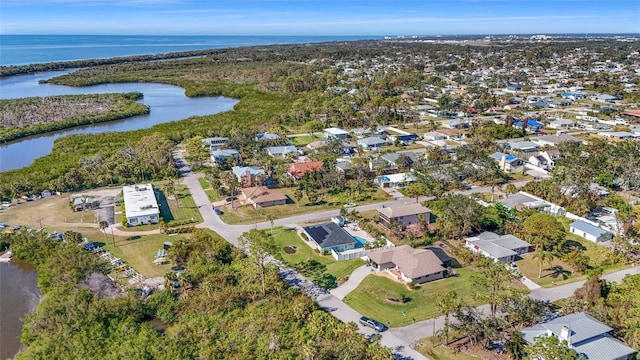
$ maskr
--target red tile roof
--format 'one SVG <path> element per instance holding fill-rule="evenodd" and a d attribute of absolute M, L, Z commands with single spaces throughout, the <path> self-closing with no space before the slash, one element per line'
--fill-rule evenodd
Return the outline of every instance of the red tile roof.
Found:
<path fill-rule="evenodd" d="M 294 163 L 289 167 L 288 172 L 297 179 L 302 178 L 305 173 L 323 169 L 323 163 L 320 161 L 312 161 L 310 162 L 298 163 Z"/>

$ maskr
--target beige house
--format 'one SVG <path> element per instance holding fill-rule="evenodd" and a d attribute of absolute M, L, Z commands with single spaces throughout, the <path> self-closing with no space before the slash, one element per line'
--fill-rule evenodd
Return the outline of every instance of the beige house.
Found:
<path fill-rule="evenodd" d="M 250 204 L 255 208 L 264 208 L 272 206 L 282 205 L 286 205 L 286 197 L 280 190 L 274 189 L 270 189 L 265 186 L 255 186 L 257 187 L 242 188 L 242 194 L 246 202 Z"/>
<path fill-rule="evenodd" d="M 427 224 L 429 223 L 431 211 L 419 203 L 409 203 L 411 204 L 406 204 L 389 207 L 385 207 L 381 209 L 378 209 L 380 222 L 386 227 L 391 228 L 394 223 L 399 223 L 406 227 L 407 226 L 420 223 L 421 219 Z"/>
<path fill-rule="evenodd" d="M 444 278 L 447 270 L 438 256 L 432 251 L 428 249 L 414 249 L 407 245 L 403 245 L 397 247 L 369 254 L 369 260 L 371 265 L 378 271 L 386 271 L 398 279 L 408 283 L 420 284 Z"/>

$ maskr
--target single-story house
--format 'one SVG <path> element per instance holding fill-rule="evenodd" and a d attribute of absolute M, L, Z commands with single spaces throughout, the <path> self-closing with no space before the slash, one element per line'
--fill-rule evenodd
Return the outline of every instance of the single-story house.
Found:
<path fill-rule="evenodd" d="M 506 172 L 510 172 L 515 170 L 518 167 L 523 165 L 523 161 L 516 156 L 499 152 L 496 152 L 488 156 L 490 157 L 498 162 L 501 169 Z"/>
<path fill-rule="evenodd" d="M 210 155 L 213 162 L 217 164 L 223 164 L 228 163 L 231 158 L 237 160 L 241 157 L 238 151 L 234 149 L 224 149 L 222 150 L 214 150 L 210 151 Z"/>
<path fill-rule="evenodd" d="M 444 278 L 447 270 L 441 260 L 433 251 L 426 249 L 414 249 L 407 245 L 392 248 L 372 253 L 368 255 L 370 264 L 378 271 L 386 271 L 397 277 L 398 279 L 408 283 L 420 284 Z"/>
<path fill-rule="evenodd" d="M 416 181 L 417 179 L 414 174 L 410 173 L 400 173 L 378 176 L 374 181 L 382 188 L 389 188 L 400 187 L 405 186 Z"/>
<path fill-rule="evenodd" d="M 444 120 L 440 122 L 441 125 L 446 128 L 451 129 L 465 129 L 470 127 L 471 123 L 469 120 L 463 119 L 452 119 L 450 120 Z"/>
<path fill-rule="evenodd" d="M 256 176 L 266 176 L 266 172 L 264 170 L 254 166 L 233 166 L 232 169 L 242 187 L 250 187 L 254 186 Z"/>
<path fill-rule="evenodd" d="M 595 243 L 597 243 L 611 240 L 613 237 L 613 233 L 609 231 L 587 222 L 581 220 L 577 220 L 570 224 L 570 232 Z"/>
<path fill-rule="evenodd" d="M 316 140 L 318 141 L 314 141 L 306 145 L 306 146 L 309 150 L 314 151 L 322 148 L 328 145 L 328 141 L 324 140 Z"/>
<path fill-rule="evenodd" d="M 264 132 L 266 133 L 261 133 L 256 135 L 255 138 L 256 141 L 271 140 L 275 140 L 280 138 L 281 137 L 277 134 L 272 133 L 268 132 Z"/>
<path fill-rule="evenodd" d="M 457 141 L 465 138 L 466 132 L 463 130 L 454 128 L 452 129 L 445 129 L 435 130 L 434 132 L 440 134 L 444 136 L 444 139 L 453 140 Z"/>
<path fill-rule="evenodd" d="M 342 129 L 334 127 L 330 128 L 323 129 L 324 137 L 328 139 L 334 138 L 333 139 L 345 140 L 348 138 L 349 132 L 346 131 Z"/>
<path fill-rule="evenodd" d="M 206 138 L 202 140 L 204 146 L 206 146 L 210 148 L 210 150 L 216 150 L 220 149 L 223 145 L 225 145 L 229 138 L 225 137 L 209 137 L 211 138 Z"/>
<path fill-rule="evenodd" d="M 522 210 L 523 209 L 533 209 L 548 213 L 554 216 L 561 216 L 566 214 L 566 210 L 559 206 L 527 193 L 521 191 L 517 193 L 509 195 L 505 198 L 497 200 L 510 209 Z"/>
<path fill-rule="evenodd" d="M 159 222 L 159 207 L 156 200 L 155 193 L 151 184 L 142 184 L 144 185 L 123 186 L 123 195 L 125 207 L 125 215 L 129 226 L 133 226 Z"/>
<path fill-rule="evenodd" d="M 559 144 L 574 142 L 578 143 L 582 143 L 582 140 L 573 136 L 565 134 L 561 134 L 557 135 L 548 135 L 538 136 L 538 138 L 532 141 L 536 143 L 540 146 L 544 146 L 547 145 L 555 147 L 561 145 Z"/>
<path fill-rule="evenodd" d="M 541 123 L 532 119 L 528 119 L 526 125 L 526 130 L 532 132 L 537 132 L 543 128 L 544 124 Z M 520 128 L 524 125 L 522 121 L 518 121 L 513 124 L 513 127 Z"/>
<path fill-rule="evenodd" d="M 535 152 L 539 151 L 540 147 L 540 145 L 530 141 L 511 141 L 505 143 L 505 148 L 509 149 L 516 152 Z"/>
<path fill-rule="evenodd" d="M 399 205 L 378 209 L 379 217 L 381 224 L 388 228 L 392 227 L 392 224 L 399 223 L 405 226 L 417 224 L 422 220 L 428 225 L 430 221 L 431 210 L 418 203 L 410 203 L 408 204 Z"/>
<path fill-rule="evenodd" d="M 73 199 L 73 207 L 74 211 L 84 211 L 84 210 L 96 208 L 97 201 L 96 203 L 92 198 L 88 197 L 78 197 Z"/>
<path fill-rule="evenodd" d="M 506 262 L 511 262 L 517 259 L 517 257 L 528 252 L 531 246 L 530 244 L 512 235 L 498 235 L 492 232 L 484 232 L 475 237 L 466 238 L 465 246 L 475 253 L 479 253 L 485 257 L 491 258 L 495 262 L 499 261 Z"/>
<path fill-rule="evenodd" d="M 588 360 L 629 360 L 634 359 L 637 351 L 628 346 L 624 343 L 609 334 L 613 329 L 605 324 L 585 313 L 581 312 L 559 317 L 550 321 L 522 329 L 522 334 L 525 341 L 530 344 L 534 344 L 536 337 L 544 337 L 553 336 L 562 341 L 566 341 L 569 348 L 574 350 Z"/>
<path fill-rule="evenodd" d="M 548 127 L 552 129 L 567 129 L 572 127 L 575 125 L 575 121 L 567 119 L 550 119 Z"/>
<path fill-rule="evenodd" d="M 419 158 L 421 156 L 413 152 L 395 152 L 381 155 L 379 159 L 386 161 L 390 169 L 405 168 L 411 167 Z"/>
<path fill-rule="evenodd" d="M 357 140 L 357 145 L 367 150 L 384 146 L 388 144 L 389 143 L 385 140 L 381 138 L 376 136 L 371 136 L 373 137 L 369 137 Z"/>
<path fill-rule="evenodd" d="M 432 131 L 428 132 L 423 135 L 423 139 L 427 141 L 431 141 L 446 140 L 448 137 L 444 134 L 439 131 Z"/>
<path fill-rule="evenodd" d="M 548 156 L 546 152 L 542 152 L 538 155 L 529 157 L 528 162 L 533 165 L 541 168 L 547 170 L 551 168 L 555 165 L 555 162 Z"/>
<path fill-rule="evenodd" d="M 596 134 L 602 137 L 614 140 L 632 140 L 638 138 L 636 134 L 624 131 L 619 131 L 617 132 L 599 132 Z"/>
<path fill-rule="evenodd" d="M 246 201 L 250 204 L 255 208 L 263 208 L 280 205 L 285 205 L 287 198 L 280 190 L 276 189 L 270 189 L 265 186 L 255 186 L 257 187 L 243 188 L 242 190 L 242 194 Z"/>
<path fill-rule="evenodd" d="M 337 224 L 332 222 L 308 226 L 302 228 L 303 233 L 304 233 L 309 241 L 313 241 L 321 252 L 326 252 L 332 250 L 336 252 L 341 252 L 355 248 L 358 242 L 350 234 Z"/>
<path fill-rule="evenodd" d="M 286 158 L 286 157 L 290 155 L 292 156 L 298 154 L 298 150 L 295 146 L 291 145 L 287 145 L 283 146 L 277 146 L 267 147 L 266 150 L 268 155 L 272 157 Z"/>
<path fill-rule="evenodd" d="M 323 168 L 323 161 L 309 161 L 311 162 L 295 163 L 291 164 L 287 170 L 289 174 L 297 180 L 301 179 L 306 173 L 316 171 L 321 171 Z"/>

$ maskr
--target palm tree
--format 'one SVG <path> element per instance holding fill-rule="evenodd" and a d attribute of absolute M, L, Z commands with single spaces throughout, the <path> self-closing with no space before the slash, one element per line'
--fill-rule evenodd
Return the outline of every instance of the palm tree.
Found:
<path fill-rule="evenodd" d="M 107 241 L 107 237 L 105 229 L 109 227 L 109 225 L 107 221 L 103 220 L 99 222 L 99 227 L 100 229 L 103 233 L 105 237 L 105 242 Z"/>
<path fill-rule="evenodd" d="M 547 263 L 551 263 L 555 257 L 553 253 L 549 251 L 543 250 L 545 249 L 539 249 L 541 250 L 535 252 L 533 256 L 537 260 L 539 267 L 539 272 L 538 279 L 542 278 L 541 277 L 542 269 L 544 264 Z"/>
<path fill-rule="evenodd" d="M 276 219 L 275 215 L 271 214 L 267 214 L 266 216 L 266 220 L 269 221 L 271 226 L 270 235 L 271 236 L 273 235 L 273 231 L 274 221 Z"/>

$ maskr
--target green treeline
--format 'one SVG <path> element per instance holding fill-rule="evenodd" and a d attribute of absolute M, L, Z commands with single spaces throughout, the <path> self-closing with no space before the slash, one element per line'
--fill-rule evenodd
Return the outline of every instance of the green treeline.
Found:
<path fill-rule="evenodd" d="M 0 133 L 0 142 L 5 142 L 29 136 L 78 126 L 111 121 L 149 113 L 150 108 L 136 101 L 143 98 L 143 93 L 135 92 L 119 94 L 99 94 L 69 95 L 45 97 L 35 97 L 16 99 L 0 100 L 0 110 L 2 114 Z"/>
<path fill-rule="evenodd" d="M 154 292 L 146 297 L 133 290 L 123 293 L 106 293 L 86 279 L 103 278 L 107 265 L 99 256 L 83 250 L 81 246 L 48 239 L 42 234 L 17 233 L 8 238 L 15 257 L 36 262 L 38 266 L 38 283 L 45 296 L 36 310 L 25 318 L 21 340 L 27 348 L 17 359 L 45 358 L 50 359 L 281 359 L 311 358 L 318 359 L 392 359 L 390 351 L 376 343 L 372 343 L 359 334 L 357 325 L 343 323 L 321 309 L 310 299 L 282 282 L 274 265 L 260 266 L 251 255 L 247 256 L 215 234 L 198 230 L 188 239 L 178 239 L 168 254 L 187 270 L 178 276 L 170 271 L 165 277 L 168 289 Z M 157 317 L 169 325 L 164 332 L 155 331 L 147 322 Z"/>
<path fill-rule="evenodd" d="M 217 79 L 202 80 L 202 70 L 197 74 L 197 78 L 191 79 L 202 65 L 194 59 L 179 61 L 193 64 L 189 66 L 183 64 L 179 67 L 168 62 L 151 63 L 154 69 L 160 65 L 166 67 L 155 70 L 142 70 L 138 72 L 130 68 L 128 64 L 122 66 L 118 73 L 110 76 L 113 82 L 153 81 L 182 86 L 188 96 L 227 96 L 241 99 L 233 110 L 213 115 L 195 117 L 156 125 L 150 128 L 124 132 L 111 132 L 94 134 L 71 135 L 56 140 L 51 154 L 35 160 L 30 166 L 1 173 L 0 194 L 3 198 L 10 198 L 22 194 L 38 192 L 45 189 L 68 191 L 91 187 L 157 179 L 162 179 L 163 174 L 175 174 L 176 169 L 163 166 L 170 161 L 152 162 L 137 155 L 148 153 L 144 149 L 132 152 L 127 151 L 127 147 L 137 148 L 141 141 L 150 144 L 140 146 L 146 148 L 155 146 L 144 139 L 153 138 L 170 147 L 194 136 L 228 136 L 237 130 L 276 126 L 281 122 L 281 113 L 287 111 L 295 98 L 289 94 L 259 91 L 255 83 L 243 84 Z M 52 81 L 73 85 L 76 78 L 87 78 L 91 83 L 96 69 L 88 69 L 72 77 L 64 77 Z M 99 163 L 102 171 L 96 172 L 93 167 Z M 113 72 L 116 70 L 104 68 L 104 71 Z M 217 69 L 212 67 L 208 71 L 213 72 Z"/>

